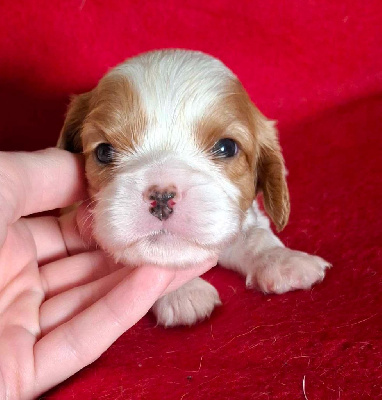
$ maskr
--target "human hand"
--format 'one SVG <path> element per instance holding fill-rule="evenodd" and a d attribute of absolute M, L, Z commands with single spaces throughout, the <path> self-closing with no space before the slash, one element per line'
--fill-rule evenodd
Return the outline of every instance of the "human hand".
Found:
<path fill-rule="evenodd" d="M 158 298 L 204 272 L 216 264 L 217 260 L 213 259 L 193 269 L 180 271 L 163 269 L 149 265 L 133 270 L 114 263 L 92 244 L 86 205 L 59 218 L 51 217 L 21 218 L 34 213 L 67 206 L 86 197 L 82 158 L 55 148 L 33 153 L 0 153 L 0 398 L 11 399 L 29 399 L 37 396 L 61 382 L 95 360 L 122 334 L 144 316 Z"/>

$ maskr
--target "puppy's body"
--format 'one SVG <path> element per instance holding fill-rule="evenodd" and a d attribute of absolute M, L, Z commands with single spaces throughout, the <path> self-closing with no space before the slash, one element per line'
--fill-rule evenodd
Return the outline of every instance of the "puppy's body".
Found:
<path fill-rule="evenodd" d="M 59 143 L 62 148 L 85 154 L 90 196 L 94 198 L 94 234 L 99 244 L 117 260 L 135 267 L 149 262 L 168 267 L 184 268 L 218 255 L 220 264 L 239 271 L 247 276 L 247 286 L 255 286 L 264 291 L 280 293 L 299 288 L 307 288 L 323 278 L 327 263 L 320 258 L 287 249 L 271 231 L 269 221 L 259 210 L 254 197 L 259 192 L 263 192 L 265 209 L 279 230 L 287 223 L 289 212 L 289 196 L 285 179 L 284 164 L 273 122 L 266 119 L 255 107 L 235 75 L 219 61 L 199 52 L 169 50 L 147 53 L 129 60 L 109 72 L 95 89 L 74 99 L 69 109 Z M 159 322 L 167 326 L 192 323 L 207 316 L 220 301 L 217 292 L 210 284 L 198 278 L 171 294 L 160 299 L 153 308 Z"/>

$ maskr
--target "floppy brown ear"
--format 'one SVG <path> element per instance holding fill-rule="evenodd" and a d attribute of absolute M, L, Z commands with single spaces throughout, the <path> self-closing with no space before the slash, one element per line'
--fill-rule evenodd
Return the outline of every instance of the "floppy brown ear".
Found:
<path fill-rule="evenodd" d="M 89 105 L 91 97 L 91 91 L 80 95 L 76 95 L 72 97 L 60 135 L 57 145 L 57 147 L 67 150 L 74 153 L 82 153 L 82 144 L 80 135 L 83 123 L 89 111 Z"/>
<path fill-rule="evenodd" d="M 271 218 L 279 232 L 286 226 L 289 218 L 290 208 L 289 193 L 285 177 L 286 173 L 285 168 L 284 161 L 279 143 L 277 130 L 275 127 L 275 122 L 267 119 L 256 109 L 256 126 L 258 134 L 259 148 L 257 167 L 257 171 L 256 194 L 262 191 L 264 199 L 264 206 L 267 213 Z"/>

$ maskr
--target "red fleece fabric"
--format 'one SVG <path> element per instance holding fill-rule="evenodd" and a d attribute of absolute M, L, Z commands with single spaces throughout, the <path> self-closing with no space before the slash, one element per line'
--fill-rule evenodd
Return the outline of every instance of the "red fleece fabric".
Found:
<path fill-rule="evenodd" d="M 282 399 L 382 399 L 382 266 L 381 232 L 382 104 L 382 4 L 380 0 L 306 1 L 234 1 L 228 0 L 192 1 L 124 1 L 120 0 L 4 1 L 0 4 L 0 149 L 5 150 L 32 150 L 55 145 L 70 94 L 90 90 L 109 68 L 135 54 L 152 49 L 174 47 L 202 50 L 223 60 L 240 78 L 258 107 L 269 117 L 279 121 L 280 135 L 287 166 L 292 208 L 290 223 L 280 236 L 287 246 L 322 256 L 333 264 L 323 283 L 310 290 L 269 296 L 245 289 L 243 277 L 218 267 L 206 274 L 206 279 L 218 288 L 223 304 L 208 320 L 190 328 L 165 329 L 157 326 L 150 314 L 127 332 L 98 360 L 44 396 L 50 399 Z"/>

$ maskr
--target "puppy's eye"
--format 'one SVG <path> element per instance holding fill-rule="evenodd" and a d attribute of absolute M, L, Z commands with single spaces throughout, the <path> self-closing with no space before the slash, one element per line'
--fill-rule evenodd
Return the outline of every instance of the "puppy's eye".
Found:
<path fill-rule="evenodd" d="M 113 160 L 114 153 L 114 149 L 110 144 L 104 143 L 100 143 L 96 148 L 94 152 L 96 158 L 99 163 L 104 164 L 108 164 L 112 162 Z"/>
<path fill-rule="evenodd" d="M 212 149 L 212 154 L 217 157 L 222 158 L 228 158 L 232 157 L 236 155 L 238 151 L 238 147 L 236 142 L 232 139 L 226 138 L 224 138 L 215 143 L 215 144 Z"/>

